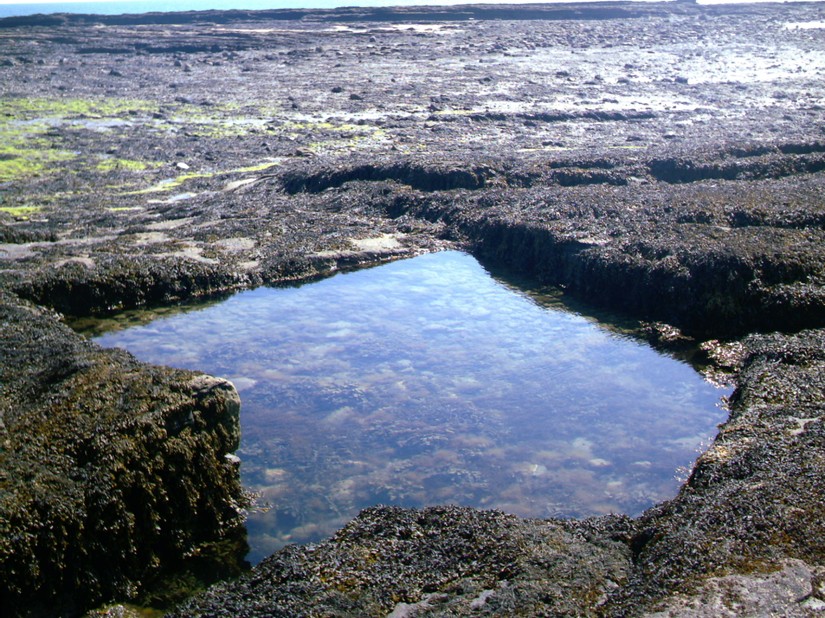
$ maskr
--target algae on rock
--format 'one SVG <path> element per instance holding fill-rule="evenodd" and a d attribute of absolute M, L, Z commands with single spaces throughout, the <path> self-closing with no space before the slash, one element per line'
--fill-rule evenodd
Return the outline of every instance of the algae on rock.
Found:
<path fill-rule="evenodd" d="M 4 616 L 69 615 L 110 599 L 128 599 L 144 594 L 173 570 L 214 571 L 211 578 L 239 572 L 245 552 L 241 513 L 246 501 L 239 483 L 237 464 L 225 456 L 238 448 L 240 399 L 230 382 L 190 372 L 143 365 L 121 350 L 102 350 L 61 324 L 55 315 L 0 292 L 0 526 L 0 611 Z M 237 548 L 228 565 L 216 565 L 214 544 L 219 540 Z"/>

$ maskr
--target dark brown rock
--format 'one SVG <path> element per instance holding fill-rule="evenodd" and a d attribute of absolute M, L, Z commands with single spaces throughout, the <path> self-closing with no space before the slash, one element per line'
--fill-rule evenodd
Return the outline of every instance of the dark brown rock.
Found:
<path fill-rule="evenodd" d="M 240 512 L 245 499 L 239 485 L 236 466 L 223 456 L 236 450 L 239 439 L 239 398 L 233 386 L 226 381 L 199 374 L 143 365 L 121 350 L 103 350 L 83 340 L 59 322 L 55 315 L 0 292 L 0 490 L 0 609 L 5 616 L 70 615 L 110 598 L 134 598 L 176 570 L 201 568 L 199 563 L 227 561 L 223 573 L 237 572 L 244 550 Z M 227 556 L 218 556 L 214 550 L 222 543 Z"/>

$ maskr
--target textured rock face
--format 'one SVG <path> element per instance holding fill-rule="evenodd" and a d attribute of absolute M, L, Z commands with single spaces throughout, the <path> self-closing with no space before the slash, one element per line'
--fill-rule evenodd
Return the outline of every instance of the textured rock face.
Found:
<path fill-rule="evenodd" d="M 635 186 L 595 186 L 558 187 L 548 182 L 529 188 L 476 190 L 428 195 L 393 192 L 372 198 L 372 203 L 397 217 L 412 216 L 442 223 L 450 236 L 466 240 L 477 254 L 535 276 L 545 282 L 563 287 L 580 298 L 645 318 L 673 324 L 700 338 L 737 337 L 753 331 L 790 330 L 824 326 L 825 296 L 822 292 L 823 235 L 820 174 L 807 178 L 804 185 L 784 179 L 762 182 L 735 181 L 688 186 L 660 183 Z M 793 192 L 795 199 L 791 212 L 769 205 L 783 202 Z M 632 176 L 633 171 L 614 164 L 613 174 L 622 180 Z M 694 153 L 698 160 L 724 159 L 723 153 Z M 582 168 L 599 166 L 599 160 L 577 161 Z"/>
<path fill-rule="evenodd" d="M 199 552 L 204 554 L 201 564 L 219 560 L 215 548 L 221 543 L 236 545 L 243 555 L 239 512 L 243 499 L 236 466 L 223 456 L 237 449 L 239 438 L 239 398 L 231 383 L 203 375 L 143 365 L 120 350 L 102 350 L 78 337 L 48 312 L 1 293 L 0 302 L 0 568 L 0 611 L 4 616 L 72 614 L 104 599 L 134 597 L 157 581 L 164 573 L 189 561 L 196 570 Z"/>
<path fill-rule="evenodd" d="M 701 618 L 706 616 L 735 617 L 744 615 L 755 616 L 784 616 L 789 618 L 804 617 L 820 615 L 825 608 L 825 602 L 822 598 L 825 593 L 822 586 L 823 571 L 821 567 L 812 571 L 808 565 L 800 561 L 790 560 L 777 571 L 745 575 L 734 575 L 710 578 L 703 582 L 699 590 L 691 596 L 677 595 L 667 601 L 660 610 L 646 614 L 645 618 Z"/>
<path fill-rule="evenodd" d="M 454 507 L 434 507 L 421 510 L 380 507 L 366 510 L 328 541 L 315 546 L 286 548 L 257 567 L 253 575 L 238 582 L 217 586 L 172 616 L 227 614 L 247 616 L 298 615 L 423 616 L 466 615 L 597 615 L 612 591 L 627 580 L 629 573 L 629 547 L 619 540 L 627 533 L 628 520 L 617 517 L 593 521 L 586 525 L 567 522 L 524 520 L 503 513 Z"/>
<path fill-rule="evenodd" d="M 813 588 L 801 596 L 794 593 L 801 585 L 781 573 L 776 576 L 767 573 L 789 569 L 820 573 L 825 557 L 825 513 L 820 480 L 825 458 L 825 415 L 823 409 L 825 354 L 825 337 L 820 329 L 794 335 L 754 335 L 743 340 L 746 349 L 737 389 L 732 397 L 730 417 L 709 449 L 699 457 L 691 477 L 676 499 L 650 510 L 637 523 L 640 531 L 634 538 L 636 574 L 623 593 L 627 599 L 661 599 L 680 589 L 690 601 L 676 600 L 664 604 L 669 607 L 696 605 L 714 616 L 721 579 L 734 572 L 752 576 L 755 591 L 742 607 L 768 615 L 769 599 L 779 598 L 790 615 L 810 609 L 823 596 L 814 574 L 807 578 Z M 728 612 L 738 611 L 734 594 L 726 599 Z M 770 587 L 785 587 L 787 594 L 766 593 Z M 747 579 L 730 581 L 741 587 Z"/>

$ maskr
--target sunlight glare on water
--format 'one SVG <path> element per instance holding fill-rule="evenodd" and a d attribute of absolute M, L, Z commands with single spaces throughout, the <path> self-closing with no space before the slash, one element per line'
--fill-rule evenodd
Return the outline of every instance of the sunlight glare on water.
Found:
<path fill-rule="evenodd" d="M 422 256 L 291 288 L 263 288 L 235 295 L 224 302 L 96 338 L 101 345 L 124 347 L 145 361 L 201 370 L 233 380 L 242 397 L 241 479 L 271 507 L 251 514 L 248 524 L 253 563 L 289 542 L 310 542 L 328 536 L 365 507 L 381 503 L 416 507 L 446 503 L 498 509 L 528 517 L 581 516 L 618 512 L 634 515 L 678 491 L 677 470 L 691 465 L 701 445 L 712 439 L 725 414 L 718 404 L 723 393 L 688 366 L 578 314 L 546 306 L 491 277 L 472 256 L 454 251 Z"/>

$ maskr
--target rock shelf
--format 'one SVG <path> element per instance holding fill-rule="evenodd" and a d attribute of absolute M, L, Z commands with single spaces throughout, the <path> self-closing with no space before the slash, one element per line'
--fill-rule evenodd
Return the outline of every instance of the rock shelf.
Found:
<path fill-rule="evenodd" d="M 284 549 L 235 582 L 219 584 L 173 611 L 171 615 L 657 615 L 814 615 L 825 607 L 824 417 L 825 237 L 824 10 L 816 4 L 716 6 L 610 3 L 511 7 L 490 6 L 164 14 L 137 16 L 41 16 L 0 20 L 0 612 L 5 616 L 76 615 L 107 601 L 178 599 L 187 573 L 222 579 L 242 570 L 240 513 L 246 502 L 231 456 L 238 438 L 238 396 L 230 383 L 198 374 L 140 364 L 125 353 L 99 349 L 63 325 L 60 316 L 96 316 L 133 307 L 162 306 L 261 285 L 301 280 L 447 247 L 460 247 L 563 288 L 573 297 L 623 312 L 645 323 L 656 346 L 699 341 L 713 371 L 727 372 L 737 384 L 729 417 L 677 496 L 633 520 L 619 515 L 583 521 L 536 521 L 446 506 L 417 511 L 376 506 L 320 545 Z"/>

